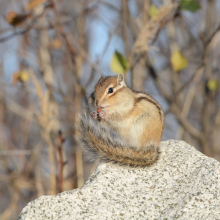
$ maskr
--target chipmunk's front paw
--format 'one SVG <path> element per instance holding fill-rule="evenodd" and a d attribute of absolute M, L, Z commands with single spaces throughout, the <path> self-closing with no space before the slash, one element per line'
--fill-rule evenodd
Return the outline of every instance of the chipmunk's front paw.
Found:
<path fill-rule="evenodd" d="M 104 111 L 100 111 L 98 114 L 99 117 L 101 118 L 105 118 L 105 114 L 106 115 Z"/>
<path fill-rule="evenodd" d="M 98 117 L 97 112 L 92 112 L 89 114 L 93 117 L 92 118 L 96 120 Z"/>

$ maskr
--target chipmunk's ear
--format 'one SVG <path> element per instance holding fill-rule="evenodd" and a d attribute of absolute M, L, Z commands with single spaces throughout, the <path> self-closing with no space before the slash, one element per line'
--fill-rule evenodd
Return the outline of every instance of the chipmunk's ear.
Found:
<path fill-rule="evenodd" d="M 124 78 L 124 75 L 121 73 L 120 72 L 117 76 L 117 80 L 119 85 L 122 86 L 126 86 Z"/>
<path fill-rule="evenodd" d="M 101 78 L 100 76 L 98 83 L 99 82 L 104 78 L 101 74 Z"/>

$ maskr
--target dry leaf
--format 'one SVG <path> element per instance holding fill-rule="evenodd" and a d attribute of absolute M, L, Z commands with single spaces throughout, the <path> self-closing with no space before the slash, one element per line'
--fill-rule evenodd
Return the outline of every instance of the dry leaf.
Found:
<path fill-rule="evenodd" d="M 8 13 L 6 17 L 7 22 L 13 26 L 17 26 L 21 24 L 29 17 L 30 17 L 30 14 L 16 14 L 16 12 L 12 11 Z"/>
<path fill-rule="evenodd" d="M 54 39 L 53 40 L 51 43 L 50 47 L 53 49 L 60 49 L 62 47 L 62 43 L 60 39 L 56 38 Z"/>
<path fill-rule="evenodd" d="M 16 12 L 12 11 L 8 13 L 6 19 L 9 24 L 12 24 L 14 19 L 17 15 Z"/>
<path fill-rule="evenodd" d="M 25 10 L 31 10 L 38 6 L 39 5 L 47 1 L 45 0 L 32 0 L 28 2 L 25 8 Z"/>
<path fill-rule="evenodd" d="M 19 81 L 19 78 L 20 72 L 15 72 L 13 75 L 12 83 L 15 84 Z"/>

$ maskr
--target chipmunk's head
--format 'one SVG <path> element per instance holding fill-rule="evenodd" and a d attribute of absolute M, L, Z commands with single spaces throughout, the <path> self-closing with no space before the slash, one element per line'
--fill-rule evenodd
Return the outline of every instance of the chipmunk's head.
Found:
<path fill-rule="evenodd" d="M 124 76 L 123 74 L 117 74 L 117 76 L 113 76 L 101 77 L 96 86 L 95 85 L 95 90 L 93 94 L 94 103 L 96 107 L 106 112 L 113 112 L 120 108 L 126 101 L 126 90 L 129 90 L 126 85 L 125 83 Z"/>

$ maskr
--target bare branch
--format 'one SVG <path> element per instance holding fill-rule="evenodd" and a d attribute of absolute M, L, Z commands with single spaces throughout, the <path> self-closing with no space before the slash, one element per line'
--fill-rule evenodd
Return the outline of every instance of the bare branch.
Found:
<path fill-rule="evenodd" d="M 178 105 L 172 104 L 171 108 L 171 112 L 173 112 L 176 116 L 178 120 L 187 132 L 195 138 L 199 140 L 200 141 L 202 140 L 203 136 L 201 131 L 197 129 L 189 123 L 189 121 L 181 114 L 181 110 L 176 106 Z"/>

